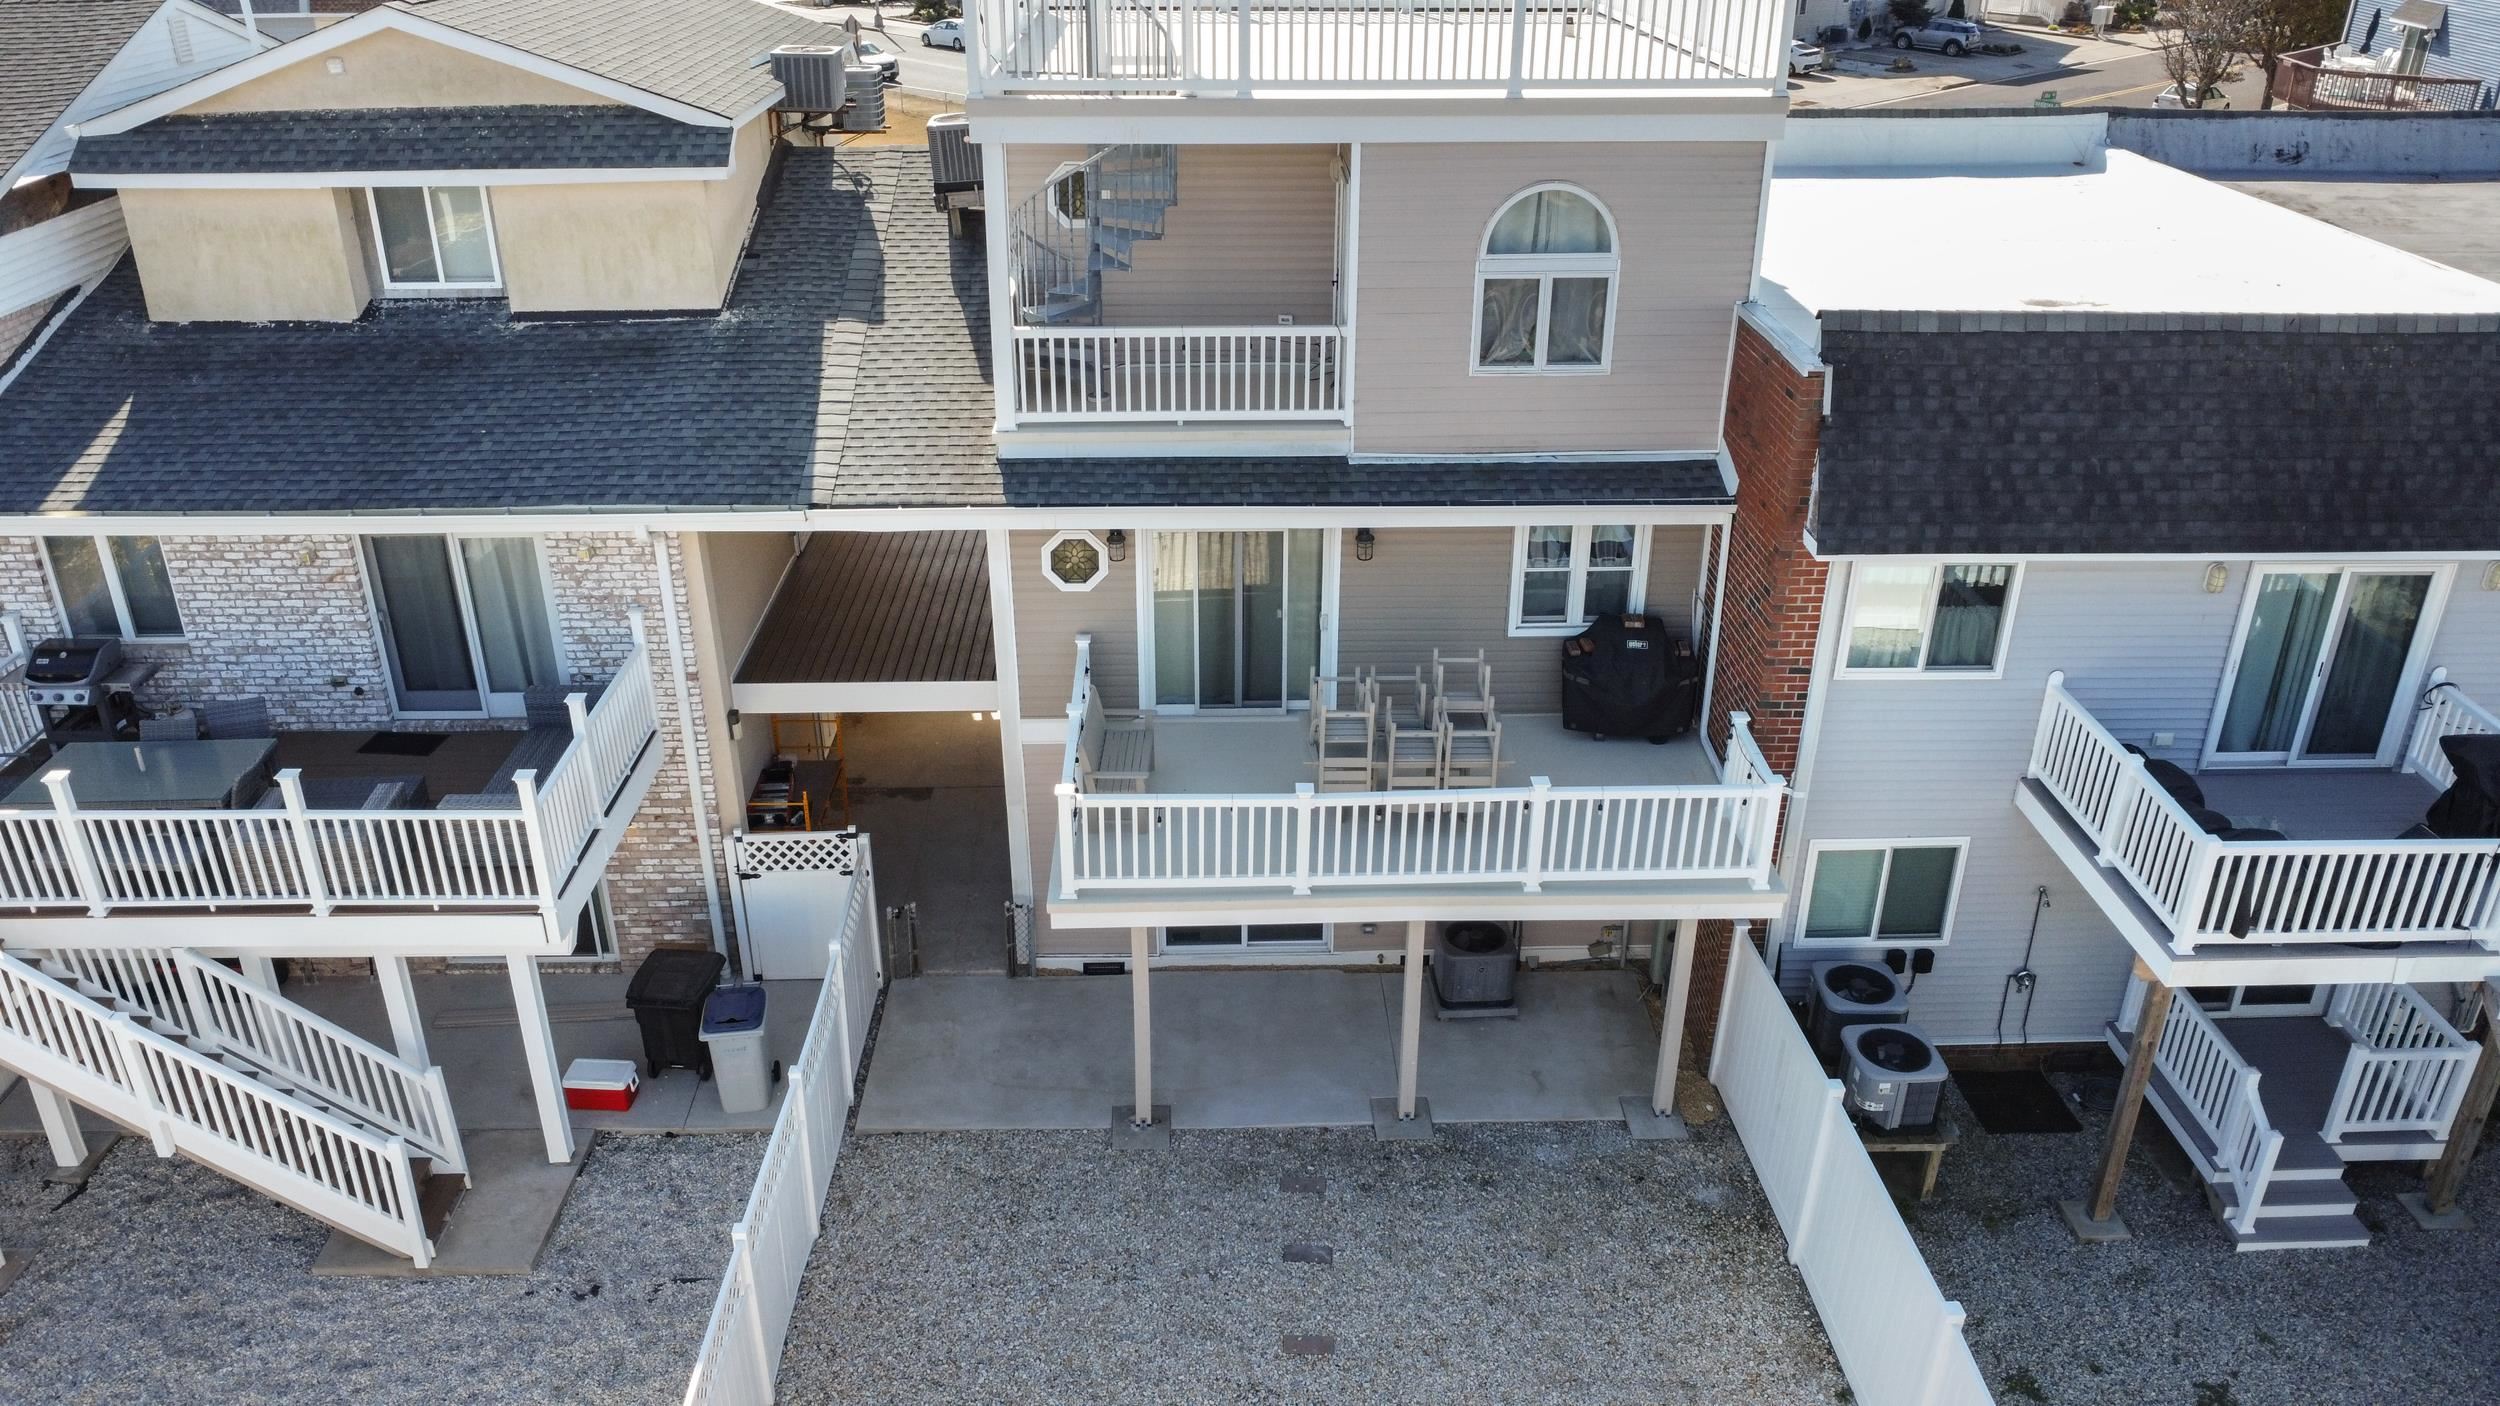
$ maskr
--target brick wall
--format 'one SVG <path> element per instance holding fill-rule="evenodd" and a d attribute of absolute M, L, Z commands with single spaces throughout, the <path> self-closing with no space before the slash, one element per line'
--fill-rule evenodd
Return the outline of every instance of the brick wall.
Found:
<path fill-rule="evenodd" d="M 1794 776 L 1828 568 L 1809 554 L 1804 544 L 1819 436 L 1822 394 L 1821 376 L 1799 372 L 1753 325 L 1738 321 L 1724 433 L 1739 482 L 1724 582 L 1711 585 L 1726 592 L 1707 726 L 1712 743 L 1725 753 L 1731 713 L 1747 713 L 1753 736 L 1774 772 Z M 1696 1050 L 1707 1051 L 1714 1038 L 1732 923 L 1703 922 L 1687 1019 Z M 1758 946 L 1766 935 L 1758 922 L 1752 934 Z"/>

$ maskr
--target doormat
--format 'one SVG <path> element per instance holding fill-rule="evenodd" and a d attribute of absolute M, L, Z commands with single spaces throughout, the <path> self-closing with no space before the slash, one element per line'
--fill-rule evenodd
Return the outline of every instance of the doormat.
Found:
<path fill-rule="evenodd" d="M 2038 1071 L 1962 1072 L 1951 1077 L 1983 1129 L 1992 1134 L 2070 1133 L 2080 1131 L 2081 1125 L 2061 1093 Z"/>
<path fill-rule="evenodd" d="M 376 732 L 356 749 L 360 754 L 413 757 L 430 757 L 447 739 L 447 734 Z"/>

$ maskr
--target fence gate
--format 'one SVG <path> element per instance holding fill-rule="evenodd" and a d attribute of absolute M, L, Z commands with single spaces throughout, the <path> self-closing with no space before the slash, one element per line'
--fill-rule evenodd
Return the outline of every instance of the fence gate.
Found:
<path fill-rule="evenodd" d="M 857 861 L 856 830 L 758 835 L 734 832 L 725 840 L 735 893 L 736 914 L 752 979 L 811 979 L 823 976 L 828 945 L 841 928 L 845 881 L 853 875 Z"/>

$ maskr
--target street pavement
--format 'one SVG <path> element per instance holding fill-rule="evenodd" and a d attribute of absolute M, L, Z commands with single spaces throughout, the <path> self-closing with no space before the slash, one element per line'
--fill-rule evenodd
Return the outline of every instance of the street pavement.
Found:
<path fill-rule="evenodd" d="M 2054 93 L 2055 105 L 2149 108 L 2170 81 L 2161 64 L 2158 42 L 2149 34 L 2113 34 L 2104 39 L 2079 38 L 2039 28 L 1991 24 L 1986 31 L 1991 41 L 2020 44 L 2026 52 L 2013 56 L 1972 54 L 1955 58 L 1932 52 L 1869 47 L 1837 49 L 1832 72 L 1790 78 L 1791 101 L 1798 108 L 1943 107 L 2030 107 Z M 2233 108 L 2255 108 L 2262 94 L 2262 75 L 2252 70 L 2223 86 Z M 1912 61 L 1913 73 L 1890 73 L 1888 65 L 1901 56 Z"/>
<path fill-rule="evenodd" d="M 796 16 L 839 28 L 846 17 L 858 16 L 865 38 L 878 41 L 898 54 L 900 61 L 900 87 L 906 91 L 939 98 L 960 98 L 967 92 L 965 55 L 952 50 L 927 47 L 921 42 L 922 27 L 899 16 L 908 6 L 883 6 L 884 35 L 876 34 L 880 7 L 867 5 L 821 5 L 775 0 L 775 7 Z"/>

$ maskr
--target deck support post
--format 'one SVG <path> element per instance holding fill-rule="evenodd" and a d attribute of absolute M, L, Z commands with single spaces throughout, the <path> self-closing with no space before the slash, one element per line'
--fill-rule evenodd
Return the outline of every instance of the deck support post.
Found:
<path fill-rule="evenodd" d="M 273 959 L 263 955 L 243 955 L 238 957 L 241 977 L 268 993 L 276 994 L 279 990 L 279 982 Z"/>
<path fill-rule="evenodd" d="M 507 958 L 522 1046 L 539 1115 L 549 1162 L 557 1165 L 572 1160 L 574 1145 L 542 982 L 535 957 L 516 955 Z"/>
<path fill-rule="evenodd" d="M 1652 1114 L 1664 1120 L 1677 1115 L 1675 1104 L 1686 1009 L 1689 1000 L 1695 948 L 1698 940 L 1698 921 L 1688 918 L 1675 921 L 1674 946 L 1664 987 L 1660 1045 L 1650 1102 Z"/>
<path fill-rule="evenodd" d="M 1408 922 L 1402 975 L 1401 1018 L 1399 1045 L 1397 1118 L 1412 1121 L 1417 1111 L 1420 1029 L 1423 990 L 1426 923 L 1420 919 Z"/>
<path fill-rule="evenodd" d="M 76 1104 L 45 1084 L 29 1079 L 26 1084 L 56 1165 L 63 1168 L 76 1167 L 88 1157 L 89 1150 L 84 1133 L 78 1124 Z"/>
<path fill-rule="evenodd" d="M 1149 975 L 1153 930 L 1147 927 L 1131 928 L 1131 974 L 1133 1038 L 1133 1104 L 1130 1110 L 1132 1125 L 1142 1128 L 1153 1124 L 1152 1052 L 1150 979 Z"/>
<path fill-rule="evenodd" d="M 2077 1237 L 2089 1241 L 2125 1239 L 2128 1233 L 2115 1214 L 2117 1194 L 2175 989 L 2157 980 L 2141 956 L 2134 963 L 2133 976 L 2144 984 L 2144 996 L 2136 1021 L 2126 1065 L 2113 1108 L 2100 1167 L 2089 1203 L 2060 1202 L 2060 1208 Z"/>
<path fill-rule="evenodd" d="M 422 1069 L 431 1065 L 425 1035 L 417 1005 L 407 958 L 400 955 L 377 955 L 372 962 L 387 1013 L 395 1052 L 404 1060 Z"/>
<path fill-rule="evenodd" d="M 2473 1160 L 2492 1113 L 2496 1095 L 2500 1095 L 2500 1008 L 2495 1008 L 2493 991 L 2485 992 L 2479 1057 L 2440 1155 L 2432 1164 L 2417 1210 L 2410 1195 L 2399 1197 L 2427 1229 L 2464 1228 L 2470 1223 L 2457 1205 L 2466 1172 Z"/>

